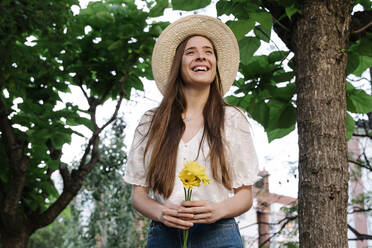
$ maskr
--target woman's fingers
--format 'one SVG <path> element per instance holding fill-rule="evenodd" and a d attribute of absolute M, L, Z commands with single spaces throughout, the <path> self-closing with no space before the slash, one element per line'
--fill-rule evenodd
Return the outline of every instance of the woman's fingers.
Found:
<path fill-rule="evenodd" d="M 175 209 L 174 209 L 167 208 L 162 211 L 161 218 L 162 223 L 170 227 L 180 228 L 181 229 L 185 229 L 185 230 L 193 226 L 193 223 L 189 220 L 193 218 L 194 214 L 184 213 L 180 213 Z"/>
<path fill-rule="evenodd" d="M 196 214 L 212 212 L 213 210 L 212 204 L 210 202 L 206 201 L 186 201 L 182 203 L 183 208 L 181 208 L 177 211 L 180 213 L 183 213 Z"/>
<path fill-rule="evenodd" d="M 183 208 L 181 208 L 177 211 L 180 213 L 189 213 L 194 215 L 193 219 L 192 220 L 193 223 L 212 223 L 216 221 L 221 218 L 218 209 L 218 204 L 215 204 L 208 201 L 186 201 L 182 203 Z"/>
<path fill-rule="evenodd" d="M 193 223 L 189 221 L 185 221 L 181 219 L 170 216 L 164 216 L 163 219 L 164 219 L 163 224 L 167 225 L 166 226 L 178 228 L 186 230 L 193 226 Z"/>
<path fill-rule="evenodd" d="M 179 213 L 185 214 L 189 214 L 193 215 L 203 213 L 209 212 L 212 210 L 207 207 L 191 207 L 189 208 L 183 208 L 178 210 Z"/>
<path fill-rule="evenodd" d="M 207 212 L 209 213 L 201 214 L 194 215 L 193 220 L 203 219 L 207 219 L 212 217 L 213 216 L 212 212 Z"/>

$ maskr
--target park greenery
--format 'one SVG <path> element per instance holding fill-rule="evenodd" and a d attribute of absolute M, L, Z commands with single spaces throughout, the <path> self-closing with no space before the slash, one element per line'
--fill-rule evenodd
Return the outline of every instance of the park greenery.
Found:
<path fill-rule="evenodd" d="M 77 0 L 15 1 L 5 0 L 0 3 L 0 79 L 0 129 L 1 133 L 0 152 L 0 234 L 2 247 L 43 247 L 41 243 L 49 237 L 51 242 L 56 242 L 63 236 L 61 247 L 142 247 L 146 228 L 146 221 L 137 216 L 129 204 L 129 187 L 121 181 L 122 167 L 126 160 L 122 142 L 125 125 L 121 118 L 117 118 L 124 98 L 130 100 L 132 90 L 143 90 L 142 78 L 152 79 L 151 64 L 151 53 L 156 39 L 168 23 L 156 21 L 156 17 L 162 16 L 166 8 L 182 11 L 195 11 L 211 4 L 211 0 L 165 0 L 144 1 L 144 7 L 139 9 L 134 0 L 107 0 L 89 3 L 88 7 L 75 16 L 70 7 L 79 4 Z M 226 15 L 231 17 L 227 24 L 237 37 L 240 49 L 240 77 L 234 84 L 237 90 L 226 101 L 247 111 L 251 117 L 263 126 L 270 141 L 283 137 L 293 131 L 298 123 L 300 110 L 297 80 L 302 70 L 298 60 L 298 43 L 293 34 L 304 13 L 301 1 L 231 0 L 218 0 L 215 4 L 218 16 Z M 345 125 L 347 132 L 339 132 L 345 141 L 351 138 L 356 129 L 363 127 L 363 136 L 370 138 L 372 125 L 366 128 L 364 115 L 372 112 L 372 96 L 358 84 L 372 64 L 371 0 L 356 0 L 353 4 L 358 5 L 361 10 L 350 15 L 350 26 L 349 45 L 336 51 L 341 61 L 346 62 L 346 72 L 343 81 L 345 99 Z M 71 143 L 72 135 L 85 136 L 75 130 L 75 126 L 85 126 L 90 132 L 86 145 L 81 149 L 81 158 L 73 164 L 65 164 L 61 159 L 64 145 Z M 272 32 L 276 32 L 289 50 L 277 49 L 266 55 L 255 55 L 261 45 L 272 40 Z M 70 93 L 71 87 L 77 87 L 82 91 L 89 108 L 81 109 L 73 103 L 62 101 L 61 94 Z M 110 99 L 117 105 L 112 114 L 103 125 L 97 125 L 97 109 Z M 93 206 L 90 219 L 80 225 L 83 206 Z M 59 192 L 51 176 L 57 171 L 62 176 L 63 188 Z M 368 166 L 368 159 L 358 164 Z M 110 127 L 112 132 L 103 132 Z M 125 240 L 123 234 L 131 238 Z"/>

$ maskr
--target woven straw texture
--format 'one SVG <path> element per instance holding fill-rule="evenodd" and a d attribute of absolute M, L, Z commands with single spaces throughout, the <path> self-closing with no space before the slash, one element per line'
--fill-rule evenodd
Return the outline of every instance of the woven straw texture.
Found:
<path fill-rule="evenodd" d="M 170 25 L 162 32 L 157 41 L 154 48 L 152 58 L 152 70 L 155 81 L 161 93 L 164 95 L 176 49 L 181 42 L 188 37 L 194 35 L 199 35 L 204 36 L 210 39 L 215 47 L 218 59 L 217 65 L 221 78 L 224 94 L 226 93 L 234 81 L 239 67 L 239 49 L 237 41 L 233 33 L 229 27 L 216 18 L 202 15 L 192 15 L 180 19 Z"/>

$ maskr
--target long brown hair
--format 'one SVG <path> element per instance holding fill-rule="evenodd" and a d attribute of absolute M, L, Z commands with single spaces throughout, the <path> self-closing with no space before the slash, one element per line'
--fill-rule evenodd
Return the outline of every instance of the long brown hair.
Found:
<path fill-rule="evenodd" d="M 151 154 L 147 173 L 146 182 L 152 190 L 168 198 L 173 191 L 176 171 L 176 165 L 178 146 L 185 129 L 185 125 L 182 118 L 182 114 L 186 108 L 186 101 L 182 89 L 183 85 L 180 70 L 183 53 L 187 42 L 192 36 L 180 43 L 176 50 L 167 86 L 167 88 L 160 106 L 153 111 L 153 115 L 147 135 L 148 139 L 145 150 L 145 156 L 151 146 Z M 209 153 L 212 170 L 212 176 L 217 182 L 222 183 L 227 189 L 232 190 L 231 177 L 226 161 L 223 140 L 224 120 L 225 114 L 224 107 L 226 104 L 222 97 L 222 88 L 218 68 L 215 80 L 212 82 L 208 98 L 203 110 L 204 124 L 204 132 L 200 143 L 199 150 L 204 139 L 206 136 L 210 149 Z M 217 54 L 215 50 L 216 58 Z"/>

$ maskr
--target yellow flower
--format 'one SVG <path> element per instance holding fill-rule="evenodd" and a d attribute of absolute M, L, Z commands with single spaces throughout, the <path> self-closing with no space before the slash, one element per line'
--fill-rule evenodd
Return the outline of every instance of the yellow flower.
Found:
<path fill-rule="evenodd" d="M 184 167 L 178 175 L 178 176 L 182 182 L 184 187 L 189 189 L 193 189 L 194 185 L 196 187 L 200 187 L 200 183 L 209 184 L 210 180 L 206 174 L 205 172 L 205 168 L 199 165 L 197 162 L 193 161 L 189 161 L 184 164 Z"/>

